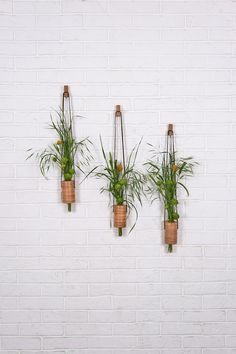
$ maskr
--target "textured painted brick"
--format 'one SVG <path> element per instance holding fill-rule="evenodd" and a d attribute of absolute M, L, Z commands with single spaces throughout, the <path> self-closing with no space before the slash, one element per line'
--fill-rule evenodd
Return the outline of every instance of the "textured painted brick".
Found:
<path fill-rule="evenodd" d="M 75 0 L 63 0 L 62 3 L 62 7 L 63 13 L 72 13 L 76 12 L 83 13 L 91 13 L 89 12 L 96 13 L 102 13 L 106 12 L 107 8 L 107 4 L 105 1 L 101 1 L 100 3 L 95 2 L 97 1 L 92 1 L 88 4 L 83 2 L 79 4 L 79 8 L 78 6 L 78 2 Z"/>
<path fill-rule="evenodd" d="M 226 315 L 225 311 L 221 310 L 209 310 L 205 309 L 207 310 L 197 311 L 185 311 L 183 314 L 184 321 L 189 322 L 208 322 L 225 321 L 226 317 Z"/>
<path fill-rule="evenodd" d="M 36 323 L 38 324 L 24 324 L 20 325 L 20 335 L 23 336 L 54 336 L 52 335 L 58 336 L 62 336 L 64 332 L 63 325 L 59 324 L 40 324 Z"/>
<path fill-rule="evenodd" d="M 46 41 L 59 40 L 60 36 L 60 34 L 59 32 L 55 30 L 51 30 L 50 32 L 44 29 L 43 30 L 35 29 L 37 30 L 32 29 L 31 31 L 21 30 L 16 30 L 15 32 L 15 36 L 16 40 L 27 40 L 29 41 L 44 40 Z"/>
<path fill-rule="evenodd" d="M 17 325 L 7 325 L 3 324 L 5 325 L 0 325 L 0 335 L 3 336 L 17 336 L 19 332 L 19 329 Z"/>
<path fill-rule="evenodd" d="M 48 285 L 42 286 L 42 295 L 45 296 L 61 296 L 65 297 L 70 296 L 87 296 L 88 292 L 87 285 L 82 284 L 76 285 L 75 284 L 71 285 L 67 284 L 68 285 L 58 284 L 52 285 L 46 284 Z"/>
<path fill-rule="evenodd" d="M 23 1 L 17 2 L 19 1 L 14 2 L 13 11 L 15 13 L 26 13 L 28 14 L 33 13 L 31 14 L 38 13 L 54 13 L 59 12 L 60 8 L 60 2 L 55 0 L 51 2 L 43 1 L 36 2 L 38 1 Z"/>
<path fill-rule="evenodd" d="M 172 16 L 173 15 L 150 15 L 152 16 L 147 15 L 144 15 L 140 16 L 134 16 L 133 19 L 134 25 L 138 27 L 148 27 L 169 28 L 181 28 L 185 27 L 185 16 L 181 15 L 180 16 L 176 15 Z"/>
<path fill-rule="evenodd" d="M 191 335 L 201 334 L 201 325 L 199 324 L 191 324 L 189 323 L 185 324 L 173 323 L 169 324 L 165 323 L 166 324 L 162 324 L 161 329 L 161 334 L 174 335 L 178 334 L 182 335 L 193 334 Z"/>
<path fill-rule="evenodd" d="M 5 324 L 10 323 L 12 324 L 17 323 L 29 323 L 40 322 L 40 311 L 28 310 L 19 310 L 15 311 L 3 310 L 5 311 L 1 311 L 2 324 L 3 323 Z"/>
<path fill-rule="evenodd" d="M 154 295 L 173 294 L 181 294 L 181 288 L 180 284 L 141 284 L 140 286 L 139 284 L 137 289 L 138 295 Z"/>
<path fill-rule="evenodd" d="M 165 309 L 200 309 L 201 307 L 201 298 L 198 296 L 171 296 L 166 296 L 162 301 L 162 307 Z"/>
<path fill-rule="evenodd" d="M 114 311 L 114 310 L 105 311 L 101 310 L 103 311 L 91 311 L 89 314 L 89 322 L 94 323 L 121 323 L 126 323 L 135 322 L 135 320 L 136 316 L 135 311 L 118 310 Z"/>
<path fill-rule="evenodd" d="M 160 277 L 159 271 L 147 270 L 141 270 L 143 271 L 137 270 L 121 270 L 117 271 L 114 271 L 112 275 L 112 281 L 120 283 L 125 282 L 129 283 L 132 282 L 139 282 L 143 283 L 148 282 L 158 282 Z"/>
<path fill-rule="evenodd" d="M 210 347 L 224 347 L 224 338 L 221 334 L 221 336 L 186 336 L 183 340 L 183 346 L 186 347 L 199 347 L 203 348 Z"/>
<path fill-rule="evenodd" d="M 127 348 L 135 348 L 136 346 L 136 338 L 131 336 L 108 336 L 102 337 L 94 336 L 89 339 L 88 347 L 91 348 Z"/>
<path fill-rule="evenodd" d="M 160 334 L 160 325 L 157 323 L 141 323 L 127 324 L 121 323 L 123 324 L 114 324 L 113 329 L 115 335 L 138 335 L 136 336 L 145 335 L 155 335 Z"/>
<path fill-rule="evenodd" d="M 53 350 L 54 349 L 78 349 L 87 347 L 87 339 L 83 337 L 78 338 L 64 337 L 45 337 L 43 341 L 43 349 Z"/>
<path fill-rule="evenodd" d="M 187 16 L 187 26 L 192 27 L 210 27 L 208 28 L 215 27 L 213 28 L 222 27 L 232 27 L 233 25 L 233 16 L 229 15 L 213 15 L 209 17 L 208 15 L 196 15 L 192 16 Z"/>
<path fill-rule="evenodd" d="M 142 348 L 177 348 L 181 346 L 181 338 L 177 336 L 171 336 L 171 335 L 167 337 L 163 336 L 142 336 L 138 338 L 139 346 Z"/>
<path fill-rule="evenodd" d="M 115 1 L 110 3 L 109 10 L 112 13 L 159 13 L 160 11 L 160 2 L 156 1 L 145 1 L 145 3 L 141 2 L 138 1 L 134 3 L 131 1 L 121 1 L 117 2 Z"/>
<path fill-rule="evenodd" d="M 19 308 L 24 310 L 33 309 L 39 309 L 43 310 L 50 309 L 62 309 L 64 306 L 64 302 L 62 298 L 56 297 L 58 298 L 48 297 L 31 297 L 30 299 L 28 298 L 21 297 L 19 300 Z"/>
<path fill-rule="evenodd" d="M 94 324 L 88 323 L 90 324 L 86 324 L 82 323 L 84 324 L 67 324 L 65 327 L 65 335 L 68 336 L 75 336 L 86 335 L 90 336 L 95 335 L 105 336 L 113 334 L 112 333 L 112 328 L 111 324 L 98 323 Z"/>
<path fill-rule="evenodd" d="M 184 293 L 187 294 L 210 294 L 208 295 L 215 294 L 225 294 L 226 292 L 226 284 L 224 283 L 218 283 L 208 282 L 210 283 L 204 282 L 206 283 L 198 284 L 199 283 L 192 284 L 188 284 L 184 285 Z"/>
<path fill-rule="evenodd" d="M 179 311 L 169 311 L 165 310 L 161 311 L 153 310 L 149 309 L 151 310 L 141 310 L 137 311 L 137 321 L 140 322 L 176 322 L 180 321 L 181 317 L 181 312 Z"/>
<path fill-rule="evenodd" d="M 19 337 L 2 337 L 1 341 L 2 343 L 2 349 L 15 349 L 19 350 L 24 349 L 40 349 L 41 345 L 41 341 L 39 337 L 29 337 L 25 338 Z"/>
<path fill-rule="evenodd" d="M 221 309 L 219 308 L 226 309 L 230 309 L 235 305 L 236 297 L 236 296 L 232 295 L 226 296 L 219 296 L 221 295 L 213 297 L 214 296 L 205 296 L 203 300 L 203 307 L 206 308 L 206 307 L 214 309 Z"/>
<path fill-rule="evenodd" d="M 111 295 L 116 296 L 123 295 L 127 296 L 131 295 L 136 295 L 136 284 L 105 284 L 107 285 L 100 284 L 90 285 L 89 288 L 89 294 L 92 296 Z"/>
<path fill-rule="evenodd" d="M 109 282 L 110 278 L 110 272 L 108 271 L 101 271 L 86 270 L 82 271 L 67 271 L 65 275 L 65 281 L 69 283 L 95 283 L 93 282 L 100 283 L 104 283 Z"/>
<path fill-rule="evenodd" d="M 72 310 L 70 309 L 76 310 L 80 309 L 80 310 L 84 309 L 91 310 L 104 310 L 111 309 L 112 307 L 111 301 L 111 297 L 106 295 L 107 296 L 102 296 L 84 297 L 76 298 L 70 297 L 72 298 L 67 298 L 65 304 L 66 309 Z"/>
<path fill-rule="evenodd" d="M 160 307 L 160 298 L 156 296 L 150 296 L 146 297 L 142 296 L 138 297 L 128 297 L 126 296 L 120 297 L 116 296 L 118 297 L 114 297 L 114 308 L 117 309 L 127 310 L 132 309 L 143 309 L 144 307 L 148 309 L 159 309 Z"/>
<path fill-rule="evenodd" d="M 233 335 L 235 332 L 235 324 L 233 323 L 224 323 L 220 322 L 222 323 L 208 323 L 203 325 L 202 329 L 203 333 L 207 335 L 226 334 L 228 335 L 231 334 Z"/>
<path fill-rule="evenodd" d="M 131 24 L 131 16 L 123 15 L 122 16 L 118 15 L 114 15 L 108 14 L 110 15 L 86 15 L 85 20 L 85 25 L 89 27 L 95 27 L 99 28 L 104 27 L 111 27 L 130 26 Z"/>
<path fill-rule="evenodd" d="M 74 311 L 66 310 L 44 310 L 40 313 L 42 313 L 43 322 L 46 323 L 86 323 L 87 321 L 88 315 L 88 311 L 82 311 L 72 310 Z"/>
<path fill-rule="evenodd" d="M 72 29 L 67 29 L 63 30 L 62 35 L 62 40 L 67 41 L 106 41 L 108 38 L 108 33 L 106 30 L 102 29 L 98 29 L 94 30 L 86 28 L 87 29 L 80 29 L 76 31 Z M 51 38 L 51 40 L 57 40 L 57 38 Z M 45 40 L 49 40 L 47 38 L 47 36 Z"/>
<path fill-rule="evenodd" d="M 53 271 L 21 271 L 23 272 L 19 272 L 19 276 L 20 282 L 25 283 L 54 283 L 61 282 L 62 280 L 62 274 L 61 272 Z"/>
<path fill-rule="evenodd" d="M 236 276 L 236 272 L 232 270 L 205 270 L 203 276 L 206 281 L 227 281 L 235 281 Z"/>
<path fill-rule="evenodd" d="M 236 79 L 235 60 L 236 47 L 235 42 L 236 3 L 232 1 L 132 0 L 123 1 L 111 0 L 92 1 L 64 0 L 0 0 L 0 73 L 1 77 L 0 96 L 1 100 L 0 179 L 0 316 L 1 354 L 226 354 L 235 354 L 235 303 L 236 288 L 235 237 L 236 219 L 234 214 L 236 194 L 235 141 L 235 83 Z M 64 84 L 70 85 L 75 112 L 86 118 L 76 120 L 75 129 L 77 137 L 89 135 L 95 144 L 95 164 L 102 161 L 97 149 L 100 133 L 111 150 L 114 106 L 121 103 L 124 114 L 126 144 L 129 149 L 144 135 L 143 144 L 137 161 L 140 165 L 148 158 L 148 142 L 163 150 L 166 125 L 171 122 L 175 125 L 177 151 L 184 156 L 193 155 L 199 162 L 195 177 L 186 181 L 190 191 L 190 197 L 184 201 L 180 209 L 179 243 L 172 255 L 166 253 L 162 239 L 162 214 L 158 200 L 151 207 L 147 199 L 139 210 L 139 219 L 135 230 L 120 239 L 110 227 L 107 195 L 99 195 L 100 181 L 89 179 L 78 187 L 76 210 L 69 215 L 61 203 L 57 171 L 51 171 L 49 181 L 42 178 L 36 161 L 26 161 L 28 147 L 40 149 L 56 137 L 46 127 L 52 110 L 61 104 L 60 95 Z"/>

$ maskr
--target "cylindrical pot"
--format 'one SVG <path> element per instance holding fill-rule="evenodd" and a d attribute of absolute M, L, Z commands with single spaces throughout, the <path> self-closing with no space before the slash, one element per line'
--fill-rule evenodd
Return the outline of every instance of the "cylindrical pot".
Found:
<path fill-rule="evenodd" d="M 63 203 L 70 204 L 75 202 L 75 182 L 74 180 L 72 181 L 62 181 L 61 184 L 61 199 Z"/>
<path fill-rule="evenodd" d="M 113 206 L 114 216 L 114 227 L 121 228 L 125 228 L 126 226 L 126 219 L 127 209 L 126 205 L 115 205 Z"/>
<path fill-rule="evenodd" d="M 177 243 L 177 222 L 169 222 L 167 221 L 164 223 L 165 227 L 165 243 L 169 245 L 172 245 Z"/>

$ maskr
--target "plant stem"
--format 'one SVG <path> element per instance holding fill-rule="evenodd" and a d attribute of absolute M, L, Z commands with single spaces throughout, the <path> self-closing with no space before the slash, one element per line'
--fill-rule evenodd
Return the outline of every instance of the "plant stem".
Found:
<path fill-rule="evenodd" d="M 168 247 L 168 252 L 171 253 L 172 253 L 173 249 L 172 244 L 169 244 Z"/>
<path fill-rule="evenodd" d="M 123 232 L 122 233 L 122 228 L 118 228 L 118 236 L 122 236 Z"/>
<path fill-rule="evenodd" d="M 72 208 L 71 207 L 71 203 L 69 203 L 68 206 L 68 211 L 71 212 Z"/>

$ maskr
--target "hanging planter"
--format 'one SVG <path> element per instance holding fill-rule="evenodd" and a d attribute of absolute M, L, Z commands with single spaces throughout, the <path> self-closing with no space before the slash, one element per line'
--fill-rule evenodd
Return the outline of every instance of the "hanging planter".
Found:
<path fill-rule="evenodd" d="M 167 134 L 165 151 L 160 154 L 156 152 L 154 153 L 154 157 L 145 164 L 147 166 L 149 183 L 148 190 L 154 198 L 158 195 L 163 203 L 164 213 L 164 238 L 165 242 L 168 246 L 168 252 L 173 252 L 173 245 L 177 244 L 177 236 L 179 215 L 178 208 L 179 201 L 177 196 L 178 188 L 183 188 L 188 196 L 189 194 L 188 190 L 184 184 L 184 180 L 185 178 L 193 175 L 193 168 L 196 164 L 192 157 L 184 158 L 177 158 L 176 154 L 174 137 L 173 124 L 169 124 Z"/>
<path fill-rule="evenodd" d="M 114 220 L 114 227 L 118 228 L 118 235 L 121 236 L 122 234 L 122 229 L 126 227 L 127 212 L 127 208 L 126 205 L 115 205 L 113 206 Z"/>
<path fill-rule="evenodd" d="M 105 179 L 107 183 L 106 186 L 101 188 L 101 192 L 108 192 L 112 200 L 113 218 L 113 226 L 118 229 L 118 235 L 122 237 L 123 230 L 126 226 L 127 217 L 132 209 L 136 215 L 136 219 L 130 230 L 130 233 L 135 226 L 138 216 L 138 212 L 135 204 L 136 200 L 141 204 L 141 196 L 143 192 L 144 182 L 145 179 L 143 174 L 135 168 L 135 164 L 141 140 L 137 146 L 133 148 L 126 161 L 125 154 L 124 141 L 123 122 L 121 110 L 118 104 L 115 111 L 115 129 L 113 151 L 106 153 L 101 138 L 101 148 L 104 161 L 104 165 L 97 166 L 94 175 L 98 178 Z"/>
<path fill-rule="evenodd" d="M 74 180 L 72 181 L 62 181 L 61 184 L 61 198 L 62 202 L 68 204 L 68 210 L 71 211 L 71 204 L 74 203 L 75 203 L 75 182 Z"/>
<path fill-rule="evenodd" d="M 164 222 L 165 238 L 165 244 L 170 245 L 170 246 L 176 244 L 177 244 L 177 232 L 178 226 L 176 221 L 174 222 L 170 222 L 166 221 Z"/>
<path fill-rule="evenodd" d="M 91 143 L 88 138 L 78 141 L 76 139 L 73 132 L 74 118 L 71 107 L 71 103 L 68 86 L 64 86 L 64 90 L 62 100 L 62 105 L 60 111 L 56 113 L 56 118 L 51 117 L 51 122 L 49 126 L 50 129 L 54 130 L 57 135 L 57 140 L 41 152 L 33 152 L 29 155 L 28 159 L 34 155 L 39 162 L 40 171 L 45 178 L 47 173 L 51 167 L 56 167 L 59 169 L 61 176 L 61 202 L 68 205 L 68 211 L 71 211 L 72 205 L 76 201 L 75 192 L 75 179 L 76 175 L 79 171 L 84 173 L 83 168 L 84 166 L 88 166 L 92 157 L 90 151 L 89 146 Z M 79 164 L 77 161 L 79 156 Z M 32 149 L 27 150 L 32 151 Z"/>

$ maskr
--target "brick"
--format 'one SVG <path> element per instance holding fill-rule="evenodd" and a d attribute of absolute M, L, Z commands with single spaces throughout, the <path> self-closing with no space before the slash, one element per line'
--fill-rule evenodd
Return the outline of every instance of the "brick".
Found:
<path fill-rule="evenodd" d="M 121 295 L 129 296 L 136 295 L 136 288 L 135 284 L 105 284 L 107 285 L 99 284 L 94 284 L 89 286 L 89 294 L 92 296 L 113 295 L 111 296 L 123 296 Z"/>
<path fill-rule="evenodd" d="M 4 0 L 4 1 L 2 0 L 0 3 L 0 14 L 3 14 L 12 13 L 12 1 L 10 0 Z"/>
<path fill-rule="evenodd" d="M 13 12 L 16 14 L 27 13 L 37 14 L 38 13 L 56 13 L 60 12 L 60 2 L 58 1 L 46 2 L 48 1 L 41 1 L 37 2 L 33 1 L 21 1 L 20 3 L 16 1 L 17 2 L 14 2 Z"/>
<path fill-rule="evenodd" d="M 111 324 L 98 323 L 94 324 L 88 323 L 90 324 L 67 324 L 65 327 L 65 332 L 66 336 L 79 336 L 84 335 L 93 336 L 98 335 L 103 336 L 107 336 L 112 334 L 112 328 Z"/>
<path fill-rule="evenodd" d="M 63 299 L 58 297 L 57 298 L 43 297 L 36 298 L 38 297 L 27 298 L 23 298 L 23 297 L 19 299 L 19 308 L 23 310 L 27 310 L 30 309 L 34 310 L 41 309 L 39 310 L 54 309 L 62 309 L 64 304 L 64 303 Z"/>
<path fill-rule="evenodd" d="M 191 334 L 192 335 L 201 334 L 201 325 L 199 324 L 189 324 L 191 323 L 183 324 L 176 324 L 172 323 L 170 324 L 164 323 L 161 327 L 161 334 L 176 335 L 176 334 L 185 335 Z"/>
<path fill-rule="evenodd" d="M 72 310 L 74 311 L 66 310 L 44 310 L 40 313 L 42 313 L 43 322 L 47 324 L 48 323 L 86 323 L 87 321 L 88 315 L 87 311 L 83 310 L 82 311 Z"/>
<path fill-rule="evenodd" d="M 83 337 L 78 338 L 68 337 L 48 337 L 43 339 L 43 349 L 49 349 L 47 350 L 58 349 L 74 349 L 74 348 L 78 349 L 87 347 L 87 339 Z"/>
<path fill-rule="evenodd" d="M 212 310 L 204 309 L 206 310 L 195 311 L 197 310 L 191 311 L 184 311 L 183 316 L 184 321 L 187 322 L 214 322 L 225 321 L 226 317 L 226 315 L 225 311 L 220 309 L 218 310 Z"/>
<path fill-rule="evenodd" d="M 168 28 L 181 28 L 185 27 L 185 16 L 181 15 L 173 15 L 175 16 L 169 15 L 158 15 L 154 15 L 152 14 L 151 16 L 147 15 L 137 16 L 137 15 L 133 17 L 133 21 L 135 26 L 140 27 L 149 27 Z"/>
<path fill-rule="evenodd" d="M 222 27 L 232 27 L 233 23 L 233 17 L 230 15 L 214 15 L 210 16 L 201 14 L 202 15 L 187 16 L 187 26 L 192 27 L 209 27 L 207 28 L 215 27 L 213 28 Z"/>
<path fill-rule="evenodd" d="M 200 309 L 201 307 L 201 298 L 198 296 L 177 296 L 173 297 L 169 296 L 165 296 L 167 297 L 163 298 L 162 305 L 163 308 L 166 309 Z"/>
<path fill-rule="evenodd" d="M 134 3 L 131 1 L 121 1 L 117 2 L 115 1 L 110 3 L 109 10 L 112 13 L 151 13 L 151 14 L 160 12 L 160 2 L 156 1 L 146 1 L 145 4 L 141 2 L 137 1 Z"/>
<path fill-rule="evenodd" d="M 27 337 L 27 339 L 19 337 L 2 337 L 2 349 L 15 349 L 19 350 L 24 349 L 40 349 L 41 343 L 41 341 L 39 337 Z"/>
<path fill-rule="evenodd" d="M 181 341 L 180 337 L 176 336 L 171 336 L 171 335 L 167 337 L 163 336 L 141 336 L 138 338 L 139 346 L 142 348 L 177 348 L 181 346 Z"/>
<path fill-rule="evenodd" d="M 2 311 L 1 313 L 2 319 L 2 323 L 6 323 L 4 324 L 10 323 L 14 324 L 15 323 L 26 323 L 30 322 L 31 324 L 36 322 L 40 322 L 40 311 L 28 310 L 24 310 L 10 311 L 9 309 L 5 311 Z"/>
<path fill-rule="evenodd" d="M 100 1 L 102 2 L 98 3 L 95 1 L 93 1 L 89 3 L 80 3 L 78 8 L 78 2 L 75 0 L 63 0 L 62 3 L 62 9 L 63 13 L 72 13 L 76 12 L 77 14 L 78 10 L 80 13 L 91 13 L 89 12 L 96 13 L 102 13 L 106 12 L 107 6 L 106 2 L 104 1 Z"/>
<path fill-rule="evenodd" d="M 82 310 L 86 308 L 88 310 L 103 310 L 112 309 L 111 298 L 110 296 L 94 296 L 92 297 L 81 297 L 77 299 L 78 298 L 70 298 L 66 299 L 66 303 L 65 305 L 66 309 L 72 310 Z"/>
<path fill-rule="evenodd" d="M 160 310 L 162 311 L 157 310 L 153 309 L 155 310 L 150 309 L 150 310 L 141 310 L 137 311 L 137 321 L 142 322 L 177 322 L 181 320 L 181 312 L 179 311 L 174 311 Z"/>
<path fill-rule="evenodd" d="M 107 27 L 111 28 L 115 27 L 130 26 L 132 22 L 131 21 L 131 16 L 127 15 L 122 15 L 122 16 L 115 14 L 116 15 L 111 14 L 107 15 L 96 15 L 92 14 L 90 15 L 86 15 L 84 20 L 85 24 L 88 28 L 93 27 L 101 28 L 103 27 Z"/>
<path fill-rule="evenodd" d="M 20 335 L 23 336 L 51 336 L 55 335 L 56 337 L 57 335 L 59 336 L 63 335 L 64 330 L 63 329 L 63 325 L 57 324 L 40 324 L 36 323 L 38 324 L 21 324 L 20 327 Z"/>
<path fill-rule="evenodd" d="M 224 345 L 224 337 L 222 336 L 186 336 L 183 341 L 184 348 L 185 347 L 199 347 L 203 348 L 210 347 L 214 348 L 215 347 L 223 347 Z"/>
<path fill-rule="evenodd" d="M 126 323 L 135 322 L 135 311 L 123 310 L 109 310 L 105 311 L 101 310 L 98 311 L 94 310 L 89 313 L 89 322 L 94 323 L 115 323 L 117 322 L 122 323 Z"/>
<path fill-rule="evenodd" d="M 50 32 L 44 29 L 38 30 L 34 29 L 36 30 L 29 31 L 23 30 L 16 30 L 15 33 L 15 37 L 18 42 L 18 40 L 31 41 L 42 41 L 40 40 L 46 41 L 59 40 L 59 36 L 60 34 L 58 31 L 54 30 L 50 30 Z"/>
<path fill-rule="evenodd" d="M 114 337 L 110 336 L 100 337 L 95 336 L 90 338 L 88 345 L 89 348 L 98 348 L 96 347 L 103 348 L 134 348 L 136 345 L 136 338 L 131 336 L 120 336 Z"/>

